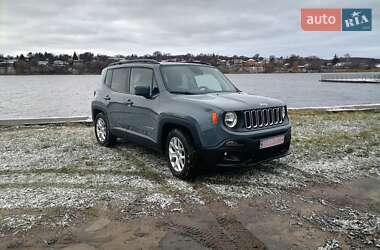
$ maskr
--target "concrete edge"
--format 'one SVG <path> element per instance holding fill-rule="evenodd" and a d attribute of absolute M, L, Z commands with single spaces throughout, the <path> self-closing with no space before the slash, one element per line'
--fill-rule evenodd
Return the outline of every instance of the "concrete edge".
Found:
<path fill-rule="evenodd" d="M 92 121 L 93 120 L 89 117 L 82 116 L 84 117 L 58 117 L 38 118 L 32 118 L 12 119 L 8 119 L 0 120 L 0 126 L 10 126 L 29 125 L 38 125 L 55 124 L 59 124 L 80 123 L 91 123 Z"/>
<path fill-rule="evenodd" d="M 86 123 L 84 124 L 92 123 L 91 117 L 82 116 L 80 117 L 59 117 L 37 118 L 8 119 L 0 120 L 0 126 L 12 126 L 33 125 L 59 124 L 82 123 Z M 314 111 L 331 112 L 338 112 L 357 111 L 376 110 L 380 110 L 380 103 L 378 104 L 373 104 L 351 105 L 337 106 L 315 107 L 292 108 L 288 108 L 289 111 L 305 111 L 310 110 Z"/>
<path fill-rule="evenodd" d="M 369 104 L 349 105 L 334 106 L 316 107 L 312 107 L 292 108 L 288 108 L 288 110 L 294 110 L 292 111 L 303 110 L 323 111 L 330 112 L 337 112 L 342 111 L 340 112 L 351 111 L 359 111 L 372 110 L 376 110 L 380 109 L 380 103 L 376 104 Z"/>
<path fill-rule="evenodd" d="M 321 82 L 325 82 L 342 83 L 355 83 L 372 84 L 380 84 L 380 80 L 357 80 L 353 79 L 349 80 L 350 79 L 345 80 L 341 80 L 337 79 L 336 80 L 332 79 L 326 79 L 322 80 L 318 80 Z"/>

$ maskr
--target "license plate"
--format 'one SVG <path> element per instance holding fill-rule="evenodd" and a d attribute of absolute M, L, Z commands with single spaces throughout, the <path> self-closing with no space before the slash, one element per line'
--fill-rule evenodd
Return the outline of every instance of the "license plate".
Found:
<path fill-rule="evenodd" d="M 260 140 L 260 149 L 263 149 L 271 147 L 285 143 L 284 142 L 284 135 L 278 135 L 280 136 L 275 136 L 263 139 Z"/>

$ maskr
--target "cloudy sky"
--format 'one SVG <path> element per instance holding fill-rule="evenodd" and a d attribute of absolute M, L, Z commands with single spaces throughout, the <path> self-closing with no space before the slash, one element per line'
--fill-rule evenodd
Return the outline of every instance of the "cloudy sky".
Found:
<path fill-rule="evenodd" d="M 0 0 L 0 54 L 13 54 L 42 51 L 48 51 L 56 53 L 68 53 L 88 51 L 109 55 L 133 53 L 143 55 L 157 50 L 173 54 L 188 53 L 215 53 L 229 55 L 244 55 L 251 56 L 258 52 L 264 56 L 274 55 L 285 56 L 292 54 L 307 55 L 314 55 L 330 59 L 336 53 L 341 56 L 346 53 L 356 56 L 375 57 L 380 58 L 380 0 L 348 0 L 344 1 L 332 0 L 319 1 L 315 0 L 280 0 L 276 1 L 248 0 L 106 0 Z M 355 8 L 372 8 L 373 22 L 373 32 L 305 32 L 300 29 L 300 9 L 306 7 Z"/>

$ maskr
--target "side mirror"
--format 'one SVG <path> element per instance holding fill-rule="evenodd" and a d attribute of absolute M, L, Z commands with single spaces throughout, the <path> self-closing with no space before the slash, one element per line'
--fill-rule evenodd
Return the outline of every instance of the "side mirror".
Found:
<path fill-rule="evenodd" d="M 154 87 L 152 91 L 152 96 L 154 96 L 159 94 L 159 90 L 158 87 Z"/>
<path fill-rule="evenodd" d="M 136 86 L 135 89 L 135 95 L 142 96 L 146 98 L 150 98 L 151 97 L 150 88 L 149 86 Z"/>

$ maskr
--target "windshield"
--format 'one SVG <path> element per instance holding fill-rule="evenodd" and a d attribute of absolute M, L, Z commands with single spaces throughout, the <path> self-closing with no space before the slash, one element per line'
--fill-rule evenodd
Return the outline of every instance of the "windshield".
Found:
<path fill-rule="evenodd" d="M 162 65 L 161 70 L 166 86 L 169 91 L 173 93 L 192 94 L 198 94 L 220 92 L 238 92 L 237 88 L 217 69 L 212 67 L 196 65 Z"/>

